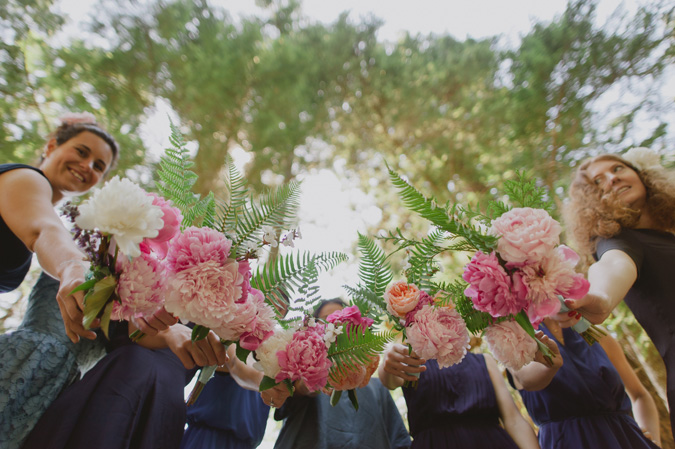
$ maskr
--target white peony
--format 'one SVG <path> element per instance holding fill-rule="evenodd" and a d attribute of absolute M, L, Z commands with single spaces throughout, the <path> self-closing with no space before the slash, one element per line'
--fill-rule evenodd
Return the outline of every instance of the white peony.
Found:
<path fill-rule="evenodd" d="M 80 214 L 76 219 L 76 223 L 80 228 L 91 230 L 96 229 L 105 234 L 113 236 L 121 252 L 130 257 L 136 257 L 140 255 L 139 244 L 146 238 L 156 237 L 165 224 L 162 219 L 163 213 L 160 207 L 153 205 L 153 197 L 149 195 L 138 185 L 127 179 L 121 179 L 117 176 L 106 183 L 102 188 L 94 190 L 91 196 L 78 207 Z"/>
<path fill-rule="evenodd" d="M 632 148 L 622 155 L 623 159 L 631 163 L 636 169 L 641 170 L 659 168 L 661 167 L 660 160 L 660 155 L 651 149 L 644 147 L 635 147 L 637 148 Z"/>
<path fill-rule="evenodd" d="M 279 327 L 275 327 L 273 335 L 264 341 L 262 343 L 255 352 L 257 358 L 264 374 L 273 380 L 280 371 L 280 368 L 276 352 L 285 350 L 287 345 L 291 340 L 295 331 L 294 329 L 283 329 Z"/>

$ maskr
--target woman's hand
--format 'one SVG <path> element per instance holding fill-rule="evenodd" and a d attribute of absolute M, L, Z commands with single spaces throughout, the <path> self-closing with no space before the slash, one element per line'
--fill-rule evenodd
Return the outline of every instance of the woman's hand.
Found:
<path fill-rule="evenodd" d="M 260 393 L 262 399 L 265 404 L 269 406 L 278 408 L 282 406 L 287 398 L 290 396 L 290 392 L 286 386 L 282 384 L 281 383 Z"/>
<path fill-rule="evenodd" d="M 544 332 L 537 330 L 535 333 L 535 337 L 541 342 L 548 347 L 553 356 L 550 360 L 544 356 L 541 350 L 537 350 L 534 361 L 539 363 L 557 372 L 563 364 L 563 360 L 556 342 L 549 338 Z"/>
<path fill-rule="evenodd" d="M 168 346 L 181 361 L 186 369 L 191 369 L 197 366 L 221 366 L 226 364 L 229 360 L 225 346 L 220 342 L 220 338 L 211 330 L 206 338 L 193 342 L 191 339 L 192 330 L 186 326 L 182 325 L 175 325 L 162 332 L 165 336 L 166 342 Z M 144 339 L 139 342 L 142 344 Z"/>
<path fill-rule="evenodd" d="M 582 316 L 581 312 L 574 310 L 568 310 L 570 311 L 561 312 L 555 315 L 550 316 L 549 318 L 554 321 L 558 324 L 560 328 L 568 328 L 573 326 L 578 323 Z"/>
<path fill-rule="evenodd" d="M 135 318 L 132 319 L 133 323 L 136 327 L 138 329 L 147 335 L 152 336 L 157 335 L 158 332 L 166 330 L 178 322 L 178 318 L 173 316 L 172 314 L 166 311 L 164 307 L 162 308 L 149 317 Z"/>
<path fill-rule="evenodd" d="M 407 346 L 400 344 L 394 344 L 384 353 L 384 362 L 380 371 L 380 376 L 384 383 L 388 388 L 392 389 L 403 384 L 403 381 L 417 381 L 418 377 L 414 376 L 413 374 L 424 372 L 427 368 L 424 366 L 425 360 L 417 356 L 414 352 L 410 353 Z M 392 380 L 390 376 L 395 376 L 402 381 Z M 384 376 L 385 380 L 382 379 L 383 372 L 389 376 Z"/>
<path fill-rule="evenodd" d="M 61 280 L 56 299 L 61 313 L 65 328 L 66 334 L 73 343 L 77 343 L 81 337 L 93 340 L 96 338 L 96 333 L 89 329 L 85 329 L 83 324 L 84 294 L 82 291 L 71 294 L 73 290 L 85 281 L 86 264 L 81 260 L 74 259 L 66 262 L 61 265 L 60 276 Z M 99 322 L 98 318 L 92 323 L 92 327 L 97 327 Z"/>

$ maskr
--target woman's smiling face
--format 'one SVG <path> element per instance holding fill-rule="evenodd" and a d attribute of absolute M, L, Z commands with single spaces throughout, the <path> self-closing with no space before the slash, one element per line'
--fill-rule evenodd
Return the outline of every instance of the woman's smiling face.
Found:
<path fill-rule="evenodd" d="M 88 131 L 83 131 L 62 144 L 57 146 L 55 140 L 49 141 L 44 159 L 40 166 L 52 185 L 56 195 L 79 194 L 88 191 L 102 179 L 113 160 L 113 154 L 111 148 L 103 139 Z"/>
<path fill-rule="evenodd" d="M 604 194 L 613 194 L 625 205 L 637 210 L 641 210 L 645 206 L 647 197 L 646 189 L 637 172 L 622 162 L 615 160 L 600 160 L 590 164 L 586 171 L 590 182 L 597 186 Z"/>

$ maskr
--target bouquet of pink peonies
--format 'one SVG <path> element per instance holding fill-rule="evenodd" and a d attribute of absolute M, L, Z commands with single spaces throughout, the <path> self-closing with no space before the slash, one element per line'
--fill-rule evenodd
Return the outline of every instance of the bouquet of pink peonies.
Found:
<path fill-rule="evenodd" d="M 183 216 L 182 231 L 167 242 L 163 264 L 165 309 L 183 321 L 193 323 L 192 340 L 204 339 L 212 331 L 220 337 L 222 344 L 236 344 L 236 354 L 243 361 L 264 342 L 273 336 L 277 322 L 289 307 L 287 299 L 295 289 L 303 284 L 303 277 L 308 268 L 314 271 L 329 269 L 346 258 L 342 253 L 301 254 L 282 254 L 280 246 L 293 248 L 293 240 L 300 237 L 299 230 L 293 229 L 300 194 L 299 183 L 292 182 L 271 191 L 255 200 L 249 193 L 246 182 L 228 157 L 225 181 L 226 200 L 219 199 L 212 193 L 203 198 L 191 191 L 198 177 L 190 170 L 192 163 L 179 130 L 172 125 L 171 141 L 173 145 L 161 159 L 157 182 L 160 192 L 180 208 Z M 192 404 L 217 367 L 205 367 L 187 404 Z M 264 248 L 280 248 L 269 256 L 267 263 L 260 263 Z M 284 234 L 281 229 L 291 229 Z"/>
<path fill-rule="evenodd" d="M 440 368 L 451 366 L 460 362 L 466 354 L 469 348 L 470 336 L 464 321 L 457 311 L 450 304 L 437 301 L 426 292 L 421 290 L 414 284 L 410 284 L 405 281 L 398 281 L 389 286 L 384 294 L 387 310 L 392 318 L 398 322 L 410 348 L 419 356 L 426 359 L 437 359 Z"/>
<path fill-rule="evenodd" d="M 150 316 L 163 307 L 164 268 L 161 261 L 165 254 L 161 249 L 178 231 L 181 213 L 168 202 L 156 194 L 147 192 L 129 180 L 116 177 L 97 190 L 78 207 L 68 203 L 64 208 L 66 215 L 74 224 L 75 239 L 85 251 L 91 263 L 87 281 L 75 289 L 86 291 L 84 302 L 84 326 L 89 327 L 97 317 L 101 321 L 101 328 L 107 337 L 110 320 L 128 320 Z"/>
<path fill-rule="evenodd" d="M 358 410 L 358 399 L 355 389 L 366 386 L 379 363 L 379 354 L 392 336 L 388 333 L 375 333 L 372 329 L 373 320 L 362 315 L 356 305 L 331 313 L 325 321 L 305 315 L 299 325 L 283 329 L 278 328 L 271 338 L 262 343 L 255 354 L 259 367 L 265 375 L 260 387 L 261 391 L 281 383 L 285 384 L 291 393 L 294 391 L 293 382 L 301 380 L 310 391 L 321 391 L 331 396 L 331 404 L 335 405 L 341 396 L 342 391 L 347 391 L 352 404 Z"/>
<path fill-rule="evenodd" d="M 443 304 L 454 303 L 456 310 L 472 333 L 483 333 L 489 348 L 497 360 L 510 367 L 517 369 L 533 360 L 538 349 L 550 360 L 551 354 L 547 347 L 535 338 L 535 328 L 546 317 L 559 313 L 562 298 L 581 298 L 588 292 L 589 284 L 583 275 L 574 271 L 579 258 L 574 251 L 560 243 L 561 226 L 549 214 L 550 205 L 545 199 L 545 191 L 519 174 L 516 180 L 505 182 L 505 191 L 515 207 L 496 201 L 489 202 L 485 214 L 457 204 L 439 207 L 434 199 L 426 198 L 409 183 L 393 171 L 389 169 L 391 179 L 405 205 L 431 222 L 435 227 L 423 241 L 407 240 L 398 229 L 382 239 L 394 243 L 398 249 L 405 249 L 410 256 L 406 273 L 409 281 L 428 286 L 430 290 L 447 292 L 439 302 Z M 435 258 L 442 253 L 456 251 L 470 252 L 474 254 L 464 269 L 462 279 L 449 283 L 434 281 L 439 265 Z M 592 329 L 583 333 L 592 342 Z"/>

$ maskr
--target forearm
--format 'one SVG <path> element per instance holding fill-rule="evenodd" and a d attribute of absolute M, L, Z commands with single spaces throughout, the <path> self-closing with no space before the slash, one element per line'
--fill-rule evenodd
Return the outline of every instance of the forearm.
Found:
<path fill-rule="evenodd" d="M 35 253 L 42 268 L 48 274 L 57 279 L 62 280 L 66 277 L 68 269 L 75 265 L 83 265 L 85 258 L 84 254 L 77 246 L 73 240 L 71 235 L 62 225 L 55 226 L 48 226 L 41 231 L 33 243 L 31 248 Z"/>
<path fill-rule="evenodd" d="M 587 297 L 593 299 L 584 304 L 583 309 L 584 315 L 595 324 L 599 324 L 607 318 L 615 307 L 621 302 L 634 283 L 637 278 L 637 269 L 634 263 L 627 254 L 617 250 L 611 250 L 604 254 L 601 260 L 589 267 L 588 276 L 590 287 Z"/>
<path fill-rule="evenodd" d="M 531 363 L 516 371 L 511 371 L 513 376 L 522 389 L 529 391 L 536 391 L 544 389 L 549 385 L 559 370 L 559 366 L 548 367 L 536 362 L 531 362 Z"/>
<path fill-rule="evenodd" d="M 660 429 L 659 425 L 660 421 L 656 406 L 651 396 L 645 395 L 633 401 L 632 410 L 636 421 L 642 430 L 648 432 L 655 443 L 660 446 L 661 444 L 660 433 Z"/>
<path fill-rule="evenodd" d="M 263 377 L 263 373 L 250 366 L 237 358 L 235 351 L 228 348 L 228 355 L 231 361 L 227 367 L 230 373 L 239 386 L 245 389 L 258 392 L 260 383 Z M 232 348 L 235 345 L 231 345 Z"/>
<path fill-rule="evenodd" d="M 536 436 L 533 429 L 525 420 L 522 415 L 504 423 L 505 429 L 520 449 L 539 449 L 540 447 Z"/>

